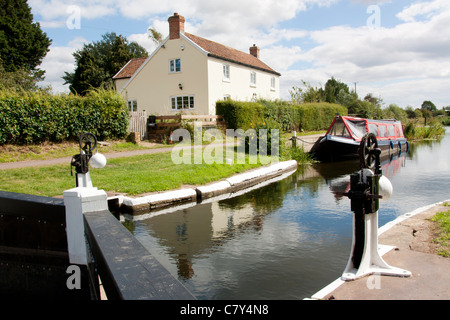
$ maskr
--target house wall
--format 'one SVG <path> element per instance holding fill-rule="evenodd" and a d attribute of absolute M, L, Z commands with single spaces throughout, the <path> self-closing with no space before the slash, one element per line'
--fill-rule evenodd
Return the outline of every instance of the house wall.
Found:
<path fill-rule="evenodd" d="M 209 114 L 208 103 L 207 68 L 207 57 L 199 50 L 191 45 L 182 38 L 165 41 L 164 46 L 156 51 L 151 59 L 140 69 L 132 80 L 125 88 L 122 93 L 126 100 L 137 100 L 138 107 L 138 111 L 146 110 L 149 114 L 164 115 L 176 114 L 181 112 L 185 114 Z M 171 105 L 171 97 L 182 95 L 195 95 L 195 109 L 172 110 Z M 181 72 L 177 73 L 170 73 L 169 68 L 169 60 L 178 58 L 181 59 Z M 183 89 L 178 88 L 180 83 Z"/>
<path fill-rule="evenodd" d="M 117 92 L 120 92 L 129 80 L 129 78 L 125 78 L 121 79 L 116 79 L 114 80 L 115 88 Z"/>
<path fill-rule="evenodd" d="M 279 76 L 264 72 L 255 69 L 219 59 L 213 58 L 209 58 L 208 63 L 209 95 L 209 109 L 211 114 L 215 114 L 215 105 L 218 100 L 224 100 L 225 96 L 235 100 L 250 101 L 254 98 L 264 98 L 270 100 L 279 99 L 280 95 L 279 84 Z M 223 65 L 226 64 L 230 66 L 230 75 L 229 80 L 223 78 Z M 256 72 L 256 85 L 252 85 L 250 79 L 251 72 Z M 271 78 L 275 77 L 275 87 L 271 90 Z"/>

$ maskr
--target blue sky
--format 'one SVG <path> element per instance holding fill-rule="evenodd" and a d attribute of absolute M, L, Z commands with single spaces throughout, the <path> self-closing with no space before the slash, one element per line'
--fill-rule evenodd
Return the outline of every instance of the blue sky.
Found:
<path fill-rule="evenodd" d="M 395 104 L 401 107 L 411 106 L 419 108 L 424 100 L 432 100 L 439 108 L 450 105 L 450 35 L 450 0 L 419 0 L 415 1 L 397 0 L 230 0 L 226 1 L 204 0 L 89 0 L 28 0 L 34 18 L 53 41 L 50 51 L 41 66 L 46 72 L 46 85 L 50 84 L 55 92 L 68 91 L 61 78 L 65 71 L 70 72 L 74 70 L 73 52 L 87 43 L 100 40 L 102 35 L 108 32 L 115 32 L 141 44 L 151 53 L 155 47 L 146 32 L 149 27 L 154 27 L 166 36 L 168 32 L 167 18 L 176 12 L 186 18 L 185 31 L 245 51 L 255 42 L 261 49 L 261 59 L 280 73 L 281 98 L 289 100 L 289 90 L 294 86 L 301 86 L 302 80 L 316 87 L 324 85 L 329 78 L 333 77 L 347 84 L 352 88 L 356 85 L 358 94 L 362 98 L 369 93 L 382 99 L 386 105 Z"/>

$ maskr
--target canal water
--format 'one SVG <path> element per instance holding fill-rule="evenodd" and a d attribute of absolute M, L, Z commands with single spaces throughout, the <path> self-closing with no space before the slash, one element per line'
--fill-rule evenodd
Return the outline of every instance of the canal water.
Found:
<path fill-rule="evenodd" d="M 127 224 L 138 240 L 174 275 L 199 299 L 265 299 L 278 300 L 303 299 L 309 297 L 339 277 L 344 270 L 350 253 L 352 238 L 352 216 L 349 199 L 341 194 L 349 188 L 349 175 L 359 169 L 359 162 L 343 162 L 327 164 L 318 164 L 273 183 L 232 198 L 204 203 L 178 210 L 139 216 Z M 383 164 L 383 174 L 389 178 L 395 191 L 389 200 L 380 201 L 379 227 L 399 216 L 423 206 L 450 199 L 450 131 L 447 127 L 447 133 L 441 141 L 411 143 L 409 153 L 401 155 Z"/>

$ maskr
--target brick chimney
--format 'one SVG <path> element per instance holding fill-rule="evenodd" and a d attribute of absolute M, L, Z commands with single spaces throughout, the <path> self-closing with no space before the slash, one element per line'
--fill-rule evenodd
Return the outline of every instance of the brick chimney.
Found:
<path fill-rule="evenodd" d="M 254 43 L 252 47 L 250 47 L 250 54 L 259 59 L 260 57 L 260 51 L 259 47 L 257 47 Z"/>
<path fill-rule="evenodd" d="M 169 39 L 176 39 L 180 38 L 180 32 L 184 32 L 184 28 L 185 18 L 182 16 L 178 15 L 178 13 L 174 13 L 174 15 L 168 18 L 169 26 Z"/>

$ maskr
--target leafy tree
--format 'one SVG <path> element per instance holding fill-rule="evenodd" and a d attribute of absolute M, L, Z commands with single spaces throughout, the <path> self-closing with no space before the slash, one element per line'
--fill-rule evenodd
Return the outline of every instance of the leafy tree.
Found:
<path fill-rule="evenodd" d="M 76 62 L 76 70 L 72 73 L 65 72 L 64 78 L 66 84 L 70 84 L 70 88 L 71 92 L 83 95 L 89 90 L 93 88 L 99 88 L 112 83 L 112 77 L 132 58 L 144 57 L 148 56 L 147 51 L 141 46 L 135 42 L 130 43 L 122 36 L 111 33 L 104 34 L 101 41 L 85 44 L 82 49 L 78 50 L 73 54 Z"/>
<path fill-rule="evenodd" d="M 421 106 L 422 109 L 428 110 L 432 112 L 436 111 L 437 109 L 435 105 L 430 101 L 424 101 Z"/>
<path fill-rule="evenodd" d="M 302 88 L 294 86 L 290 92 L 292 102 L 302 103 L 321 102 L 337 103 L 346 106 L 348 106 L 354 102 L 357 97 L 356 93 L 349 91 L 349 87 L 344 83 L 337 80 L 333 77 L 327 81 L 324 89 L 321 87 L 312 87 L 309 83 L 302 80 L 301 82 L 305 88 Z"/>
<path fill-rule="evenodd" d="M 324 93 L 325 97 L 325 101 L 331 103 L 339 103 L 338 99 L 344 95 L 344 94 L 348 94 L 350 93 L 349 88 L 346 84 L 339 81 L 338 81 L 333 77 L 327 81 L 325 85 L 325 91 Z"/>
<path fill-rule="evenodd" d="M 383 109 L 384 117 L 384 118 L 388 119 L 391 118 L 405 122 L 408 117 L 408 114 L 406 110 L 394 104 L 390 104 L 389 107 L 384 110 Z"/>
<path fill-rule="evenodd" d="M 149 36 L 150 39 L 157 45 L 161 44 L 162 43 L 164 39 L 163 40 L 163 35 L 158 31 L 154 28 L 148 28 Z"/>
<path fill-rule="evenodd" d="M 309 103 L 325 101 L 324 100 L 323 88 L 315 88 L 313 87 L 308 83 L 303 80 L 302 81 L 303 85 L 307 88 L 305 89 L 295 86 L 289 91 L 291 98 L 291 100 L 296 103 Z"/>
<path fill-rule="evenodd" d="M 372 94 L 373 93 L 368 93 L 364 98 L 365 101 L 367 101 L 375 106 L 377 106 L 381 108 L 383 101 L 381 98 L 374 97 Z"/>
<path fill-rule="evenodd" d="M 2 72 L 15 79 L 21 76 L 28 80 L 39 81 L 43 79 L 45 71 L 41 70 L 37 68 L 42 62 L 48 51 L 51 41 L 41 29 L 39 23 L 33 23 L 33 16 L 30 8 L 26 0 L 2 0 L 0 3 L 0 64 L 2 67 Z"/>
<path fill-rule="evenodd" d="M 0 90 L 6 90 L 19 91 L 23 90 L 28 91 L 50 91 L 50 87 L 44 89 L 37 86 L 37 84 L 41 79 L 40 75 L 23 69 L 19 69 L 15 71 L 9 72 L 5 71 L 2 65 L 0 63 Z"/>

